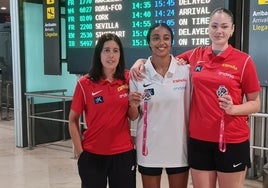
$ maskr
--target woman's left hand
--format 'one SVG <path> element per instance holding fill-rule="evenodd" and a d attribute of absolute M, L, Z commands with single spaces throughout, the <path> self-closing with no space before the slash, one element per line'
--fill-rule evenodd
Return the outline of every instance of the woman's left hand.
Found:
<path fill-rule="evenodd" d="M 175 57 L 176 61 L 177 59 L 177 64 L 179 65 L 183 65 L 188 64 L 188 62 L 181 58 Z"/>
<path fill-rule="evenodd" d="M 139 106 L 140 102 L 142 102 L 143 98 L 142 100 L 142 94 L 138 92 L 130 92 L 128 98 L 129 96 L 129 106 L 134 107 L 138 108 L 137 107 Z"/>

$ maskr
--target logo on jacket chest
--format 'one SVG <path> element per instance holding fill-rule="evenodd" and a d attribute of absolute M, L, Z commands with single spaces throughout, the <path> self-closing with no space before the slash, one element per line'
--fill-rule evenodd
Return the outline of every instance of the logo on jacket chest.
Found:
<path fill-rule="evenodd" d="M 194 71 L 197 72 L 201 72 L 203 67 L 202 65 L 197 65 L 196 67 L 195 65 Z"/>
<path fill-rule="evenodd" d="M 94 102 L 95 104 L 99 104 L 104 102 L 103 96 L 96 96 L 98 97 L 94 97 Z"/>

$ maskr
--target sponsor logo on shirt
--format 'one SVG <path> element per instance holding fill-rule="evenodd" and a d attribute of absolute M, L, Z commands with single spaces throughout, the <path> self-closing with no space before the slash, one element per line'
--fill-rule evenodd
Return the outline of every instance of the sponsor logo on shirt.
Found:
<path fill-rule="evenodd" d="M 187 82 L 187 79 L 176 79 L 178 80 L 173 80 L 173 83 L 176 83 Z"/>
<path fill-rule="evenodd" d="M 92 96 L 94 96 L 98 94 L 104 90 L 98 90 L 100 91 L 92 92 Z"/>
<path fill-rule="evenodd" d="M 120 93 L 119 98 L 123 98 L 128 97 L 128 93 L 123 93 L 125 94 L 121 94 Z"/>
<path fill-rule="evenodd" d="M 145 84 L 144 82 L 143 87 L 147 87 L 153 84 L 151 83 L 149 83 Z"/>
<path fill-rule="evenodd" d="M 197 65 L 196 67 L 195 65 L 194 71 L 197 72 L 201 72 L 201 71 L 203 67 L 202 65 Z"/>
<path fill-rule="evenodd" d="M 218 74 L 219 76 L 223 76 L 231 79 L 234 79 L 234 75 L 233 75 L 229 73 L 223 72 L 219 72 Z"/>
<path fill-rule="evenodd" d="M 119 92 L 125 89 L 128 89 L 130 87 L 126 84 L 121 86 L 120 86 L 117 88 L 118 92 Z"/>
<path fill-rule="evenodd" d="M 237 66 L 235 65 L 233 65 L 224 63 L 223 62 L 222 67 L 230 68 L 234 70 L 238 70 Z"/>
<path fill-rule="evenodd" d="M 186 86 L 174 86 L 173 89 L 175 91 L 184 91 L 186 88 Z"/>
<path fill-rule="evenodd" d="M 99 104 L 104 102 L 103 96 L 97 96 L 99 97 L 94 97 L 94 102 L 95 104 Z"/>

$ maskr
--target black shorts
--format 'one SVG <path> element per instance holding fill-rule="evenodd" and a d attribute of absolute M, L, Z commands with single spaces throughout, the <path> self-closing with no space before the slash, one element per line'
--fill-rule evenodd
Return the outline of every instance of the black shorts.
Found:
<path fill-rule="evenodd" d="M 136 188 L 136 153 L 134 149 L 130 151 L 119 154 L 113 155 L 106 156 L 108 155 L 98 155 L 84 151 L 83 151 L 78 160 L 78 167 L 79 173 L 82 183 L 82 188 L 107 188 L 107 179 L 110 188 Z"/>
<path fill-rule="evenodd" d="M 244 142 L 235 144 L 226 144 L 226 152 L 220 152 L 218 143 L 212 142 L 208 142 L 194 139 L 190 137 L 188 147 L 188 161 L 191 168 L 199 170 L 215 170 L 221 172 L 235 172 L 244 171 L 246 167 L 250 169 L 250 150 L 249 141 Z"/>
<path fill-rule="evenodd" d="M 138 165 L 138 170 L 141 174 L 151 176 L 158 176 L 162 174 L 162 172 L 163 168 L 151 167 L 146 167 Z M 188 166 L 186 167 L 181 167 L 169 168 L 165 168 L 167 174 L 169 175 L 181 173 L 186 172 L 190 169 L 189 168 Z"/>

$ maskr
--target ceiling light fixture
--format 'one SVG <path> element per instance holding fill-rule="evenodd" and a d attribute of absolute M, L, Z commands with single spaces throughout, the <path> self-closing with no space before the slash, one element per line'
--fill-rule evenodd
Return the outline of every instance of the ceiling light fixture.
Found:
<path fill-rule="evenodd" d="M 5 7 L 1 7 L 1 10 L 6 10 L 8 8 Z"/>

